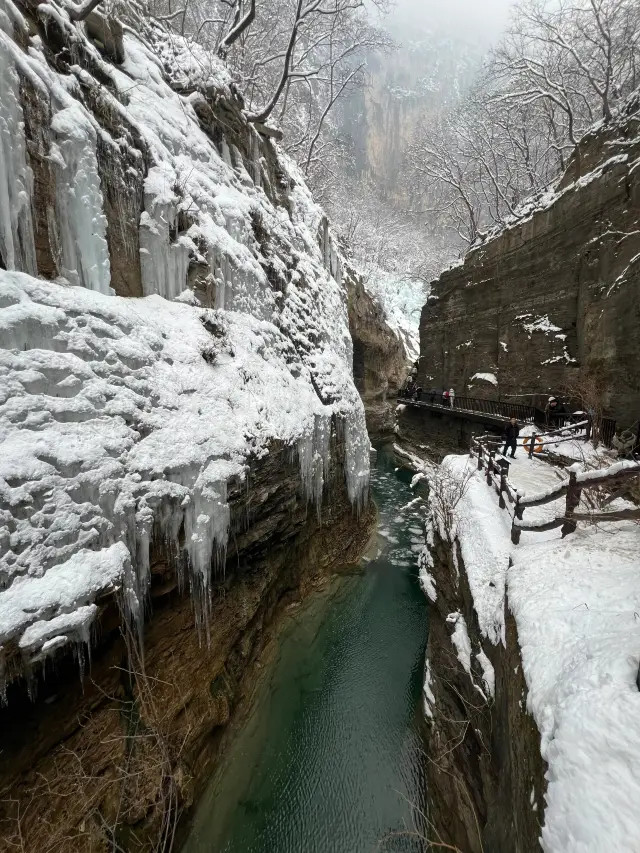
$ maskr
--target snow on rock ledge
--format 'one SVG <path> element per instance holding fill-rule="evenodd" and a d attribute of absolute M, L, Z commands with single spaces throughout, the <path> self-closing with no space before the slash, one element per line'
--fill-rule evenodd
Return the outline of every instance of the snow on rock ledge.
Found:
<path fill-rule="evenodd" d="M 225 484 L 231 477 L 244 478 L 249 457 L 264 454 L 273 438 L 285 441 L 297 450 L 308 499 L 321 500 L 332 415 L 346 422 L 346 480 L 354 503 L 364 500 L 368 471 L 363 412 L 345 363 L 335 351 L 325 351 L 321 372 L 314 378 L 288 337 L 272 323 L 243 314 L 205 310 L 153 296 L 135 301 L 38 281 L 20 273 L 0 272 L 0 429 L 3 451 L 0 461 L 0 644 L 6 652 L 17 643 L 26 662 L 37 659 L 55 637 L 87 641 L 91 613 L 85 611 L 80 634 L 76 611 L 106 591 L 121 587 L 129 617 L 141 621 L 149 577 L 149 546 L 153 524 L 162 521 L 164 535 L 175 542 L 184 523 L 191 587 L 197 599 L 200 622 L 205 618 L 212 563 L 223 563 L 229 518 Z M 323 403 L 315 390 L 321 378 L 332 381 L 333 403 Z"/>
<path fill-rule="evenodd" d="M 540 752 L 547 765 L 544 823 L 541 829 L 541 846 L 545 853 L 581 853 L 587 851 L 631 850 L 637 833 L 637 807 L 640 800 L 640 777 L 636 770 L 640 739 L 640 693 L 638 689 L 640 588 L 638 580 L 640 528 L 631 522 L 609 522 L 606 526 L 579 524 L 577 531 L 563 540 L 560 531 L 524 532 L 519 546 L 510 543 L 511 515 L 499 507 L 497 496 L 466 456 L 447 456 L 442 467 L 459 481 L 471 475 L 457 509 L 456 531 L 481 635 L 496 647 L 507 645 L 504 620 L 505 602 L 514 619 L 527 689 L 527 704 L 540 734 Z M 552 465 L 519 456 L 508 474 L 518 490 L 537 496 L 557 490 L 558 480 Z M 451 639 L 462 666 L 469 673 L 469 644 L 460 613 L 452 613 L 448 620 L 456 626 Z M 495 701 L 504 702 L 509 688 L 498 684 L 486 654 L 477 655 L 488 692 L 504 691 Z M 553 516 L 563 513 L 564 497 L 559 503 L 526 510 L 534 521 L 551 507 Z M 579 475 L 585 480 L 633 466 L 626 460 L 603 469 Z"/>
<path fill-rule="evenodd" d="M 0 256 L 0 336 L 0 669 L 3 682 L 65 644 L 87 645 L 99 597 L 118 588 L 127 616 L 140 628 L 149 584 L 149 547 L 157 528 L 176 552 L 181 529 L 186 537 L 182 554 L 200 628 L 205 627 L 212 570 L 223 567 L 230 520 L 227 485 L 245 478 L 249 459 L 266 454 L 272 441 L 288 443 L 299 462 L 302 494 L 320 507 L 328 468 L 332 429 L 345 444 L 345 486 L 356 511 L 368 495 L 369 445 L 362 403 L 352 380 L 353 352 L 338 256 L 324 212 L 316 205 L 297 168 L 245 120 L 225 66 L 210 58 L 205 65 L 187 43 L 147 21 L 126 30 L 123 63 L 111 65 L 55 0 L 35 7 L 0 0 Z M 138 300 L 115 296 L 114 268 L 137 267 L 122 295 L 142 295 Z M 36 253 L 32 217 L 36 203 L 48 205 Z M 35 124 L 42 159 L 29 158 Z M 63 43 L 75 64 L 65 63 Z M 49 170 L 34 176 L 40 162 Z M 42 252 L 52 263 L 41 267 Z"/>

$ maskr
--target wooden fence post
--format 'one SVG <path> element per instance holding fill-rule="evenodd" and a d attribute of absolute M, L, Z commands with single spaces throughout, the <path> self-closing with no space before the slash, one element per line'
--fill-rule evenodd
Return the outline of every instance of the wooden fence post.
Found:
<path fill-rule="evenodd" d="M 511 532 L 511 540 L 514 545 L 518 545 L 520 540 L 521 532 L 520 528 L 515 524 L 516 520 L 522 520 L 523 513 L 525 508 L 520 502 L 520 496 L 517 494 L 514 512 L 514 517 Z"/>
<path fill-rule="evenodd" d="M 499 502 L 499 506 L 503 509 L 507 506 L 504 498 L 504 492 L 507 487 L 507 478 L 509 467 L 509 463 L 505 460 L 501 460 L 500 463 L 501 468 L 500 477 Z"/>
<path fill-rule="evenodd" d="M 483 464 L 483 445 L 479 442 L 478 449 L 478 459 L 477 468 L 478 470 L 482 470 Z"/>
<path fill-rule="evenodd" d="M 568 489 L 566 498 L 565 521 L 562 527 L 562 538 L 576 530 L 577 522 L 572 519 L 573 514 L 580 502 L 582 488 L 577 484 L 577 475 L 573 470 L 570 474 Z"/>
<path fill-rule="evenodd" d="M 528 455 L 530 459 L 531 458 L 533 457 L 535 444 L 536 443 L 537 435 L 534 433 L 531 437 L 531 442 Z"/>
<path fill-rule="evenodd" d="M 487 484 L 490 485 L 492 484 L 492 473 L 494 469 L 494 464 L 495 450 L 491 450 L 489 454 L 489 458 L 487 468 L 487 475 L 486 473 Z"/>

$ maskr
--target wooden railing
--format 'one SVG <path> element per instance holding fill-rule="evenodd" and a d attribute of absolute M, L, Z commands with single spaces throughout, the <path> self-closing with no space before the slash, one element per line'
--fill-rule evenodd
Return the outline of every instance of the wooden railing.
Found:
<path fill-rule="evenodd" d="M 562 527 L 562 538 L 575 531 L 579 520 L 593 523 L 640 519 L 640 509 L 626 509 L 618 511 L 593 513 L 576 513 L 583 490 L 595 489 L 603 485 L 613 487 L 631 478 L 640 476 L 640 462 L 625 460 L 615 463 L 605 469 L 579 472 L 569 468 L 569 479 L 556 487 L 543 493 L 530 495 L 522 494 L 508 481 L 509 463 L 497 450 L 498 442 L 488 437 L 473 438 L 470 455 L 478 460 L 478 471 L 486 467 L 486 483 L 497 491 L 501 508 L 506 508 L 507 499 L 514 509 L 512 520 L 511 540 L 514 545 L 519 544 L 522 531 L 541 532 Z M 566 497 L 564 514 L 549 521 L 527 523 L 522 519 L 526 509 L 542 506 L 553 502 L 562 497 Z M 618 496 L 615 492 L 605 503 Z"/>
<path fill-rule="evenodd" d="M 564 426 L 552 431 L 546 432 L 534 433 L 530 436 L 525 436 L 524 441 L 524 446 L 528 453 L 529 458 L 532 458 L 534 454 L 541 451 L 544 452 L 544 447 L 551 445 L 557 445 L 560 440 L 572 438 L 577 439 L 588 440 L 591 434 L 591 422 L 587 419 L 570 425 Z"/>

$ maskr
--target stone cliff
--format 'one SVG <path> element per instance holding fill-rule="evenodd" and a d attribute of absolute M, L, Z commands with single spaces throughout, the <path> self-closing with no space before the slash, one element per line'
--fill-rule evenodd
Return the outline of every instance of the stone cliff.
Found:
<path fill-rule="evenodd" d="M 579 384 L 580 367 L 605 388 L 604 409 L 624 427 L 633 424 L 639 417 L 640 373 L 637 356 L 640 345 L 640 100 L 636 94 L 611 126 L 600 126 L 583 139 L 567 173 L 553 190 L 527 204 L 516 220 L 469 251 L 462 263 L 444 272 L 436 282 L 420 319 L 421 353 L 419 380 L 423 388 L 455 388 L 456 394 L 540 403 L 551 393 L 558 394 Z"/>
<path fill-rule="evenodd" d="M 353 363 L 354 381 L 363 399 L 369 434 L 373 439 L 392 434 L 394 430 L 397 393 L 406 379 L 410 365 L 404 344 L 386 322 L 383 310 L 366 290 L 360 276 L 352 267 L 346 266 L 344 271 L 347 290 L 349 311 L 349 326 L 353 344 Z"/>
<path fill-rule="evenodd" d="M 32 684 L 30 696 L 19 682 L 9 689 L 9 704 L 0 710 L 2 743 L 0 819 L 4 841 L 25 851 L 103 851 L 112 843 L 125 850 L 156 849 L 163 821 L 171 824 L 172 816 L 184 818 L 212 769 L 225 727 L 247 699 L 262 651 L 286 610 L 335 568 L 358 559 L 374 520 L 369 510 L 358 520 L 352 513 L 342 474 L 344 447 L 334 441 L 325 502 L 319 515 L 309 509 L 303 496 L 299 470 L 287 446 L 271 446 L 269 455 L 251 463 L 247 483 L 230 490 L 230 542 L 225 570 L 213 583 L 206 639 L 199 633 L 191 597 L 181 590 L 181 579 L 161 528 L 151 542 L 149 608 L 153 615 L 144 632 L 144 676 L 131 675 L 128 663 L 131 639 L 122 629 L 117 595 L 102 596 L 89 672 L 79 680 L 76 660 L 61 657 L 49 677 Z"/>
<path fill-rule="evenodd" d="M 505 642 L 494 645 L 482 637 L 459 545 L 452 545 L 436 536 L 431 547 L 433 563 L 431 573 L 438 596 L 430 602 L 425 701 L 428 729 L 427 785 L 430 804 L 429 816 L 439 840 L 468 853 L 488 852 L 533 853 L 540 850 L 538 841 L 543 817 L 546 766 L 540 754 L 540 735 L 533 719 L 527 711 L 527 688 L 523 672 L 516 626 L 505 600 Z M 468 656 L 470 671 L 466 670 L 452 637 L 452 614 L 459 614 L 466 628 L 469 643 Z M 492 667 L 493 683 L 479 662 L 484 654 Z"/>
<path fill-rule="evenodd" d="M 343 283 L 342 262 L 327 222 L 293 163 L 244 117 L 241 100 L 223 65 L 138 15 L 136 3 L 127 4 L 124 22 L 95 15 L 82 25 L 71 21 L 64 4 L 0 1 L 0 489 L 0 822 L 3 840 L 22 851 L 168 850 L 179 818 L 188 810 L 213 763 L 222 731 L 250 686 L 253 668 L 281 612 L 332 569 L 356 560 L 371 530 L 372 510 L 368 499 L 369 445 L 363 405 L 353 380 L 354 334 L 359 388 L 374 401 L 371 423 L 384 422 L 386 388 L 394 388 L 403 352 L 364 293 Z"/>

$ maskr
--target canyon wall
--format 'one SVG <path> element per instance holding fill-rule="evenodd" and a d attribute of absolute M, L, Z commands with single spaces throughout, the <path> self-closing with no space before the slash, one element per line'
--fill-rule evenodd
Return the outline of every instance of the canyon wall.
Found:
<path fill-rule="evenodd" d="M 544 810 L 545 774 L 546 766 L 540 754 L 540 735 L 533 719 L 527 711 L 527 688 L 523 672 L 516 626 L 505 601 L 505 641 L 494 645 L 482 637 L 459 546 L 442 540 L 436 535 L 431 546 L 432 567 L 430 571 L 437 594 L 430 602 L 425 703 L 428 731 L 427 785 L 430 805 L 429 816 L 438 839 L 468 853 L 535 853 L 540 850 L 539 839 Z M 451 614 L 463 619 L 469 642 L 468 657 L 470 671 L 466 670 L 451 633 L 457 628 Z M 490 666 L 479 664 L 484 655 Z"/>
<path fill-rule="evenodd" d="M 404 344 L 386 322 L 383 310 L 367 291 L 360 276 L 352 267 L 346 266 L 344 272 L 349 304 L 349 326 L 353 344 L 353 363 L 354 381 L 363 399 L 369 434 L 374 439 L 390 435 L 394 432 L 397 394 L 407 378 L 410 365 Z"/>
<path fill-rule="evenodd" d="M 199 625 L 191 596 L 184 590 L 174 554 L 160 526 L 151 542 L 148 608 L 153 615 L 144 632 L 144 676 L 131 677 L 129 666 L 131 637 L 123 632 L 118 594 L 105 594 L 100 598 L 91 655 L 83 678 L 76 660 L 61 655 L 46 677 L 32 678 L 30 685 L 15 681 L 8 688 L 8 704 L 0 710 L 2 742 L 0 822 L 4 841 L 27 851 L 102 851 L 112 842 L 127 850 L 156 849 L 161 823 L 174 815 L 184 821 L 212 769 L 223 732 L 236 711 L 248 702 L 262 651 L 285 612 L 335 568 L 357 560 L 374 521 L 369 509 L 359 518 L 352 512 L 343 477 L 344 445 L 333 436 L 331 470 L 327 473 L 326 500 L 318 513 L 307 506 L 298 465 L 285 444 L 271 444 L 268 455 L 250 462 L 247 481 L 229 489 L 230 535 L 226 566 L 213 577 L 207 626 Z M 142 670 L 142 662 L 134 657 L 134 669 Z M 169 791 L 175 802 L 162 801 Z"/>
<path fill-rule="evenodd" d="M 509 225 L 471 248 L 462 263 L 444 272 L 436 282 L 420 319 L 421 353 L 419 380 L 424 389 L 453 387 L 458 394 L 540 404 L 550 394 L 570 393 L 579 389 L 581 367 L 603 385 L 605 410 L 625 428 L 640 418 L 640 367 L 637 356 L 640 346 L 640 125 L 640 99 L 636 94 L 612 125 L 599 127 L 582 140 L 565 176 L 553 190 L 531 201 Z"/>
<path fill-rule="evenodd" d="M 158 850 L 187 812 L 212 765 L 224 726 L 248 693 L 265 643 L 284 610 L 333 569 L 357 559 L 373 523 L 368 494 L 369 444 L 363 404 L 354 382 L 350 321 L 357 326 L 358 373 L 371 378 L 360 385 L 376 402 L 394 382 L 402 352 L 388 335 L 373 304 L 351 312 L 339 254 L 327 220 L 295 167 L 273 142 L 245 119 L 241 99 L 223 64 L 141 16 L 135 3 L 127 4 L 123 22 L 94 13 L 85 23 L 72 23 L 64 4 L 0 1 L 0 432 L 3 443 L 0 471 L 0 818 L 3 840 L 23 851 Z M 388 343 L 394 350 L 386 367 L 381 354 Z"/>

